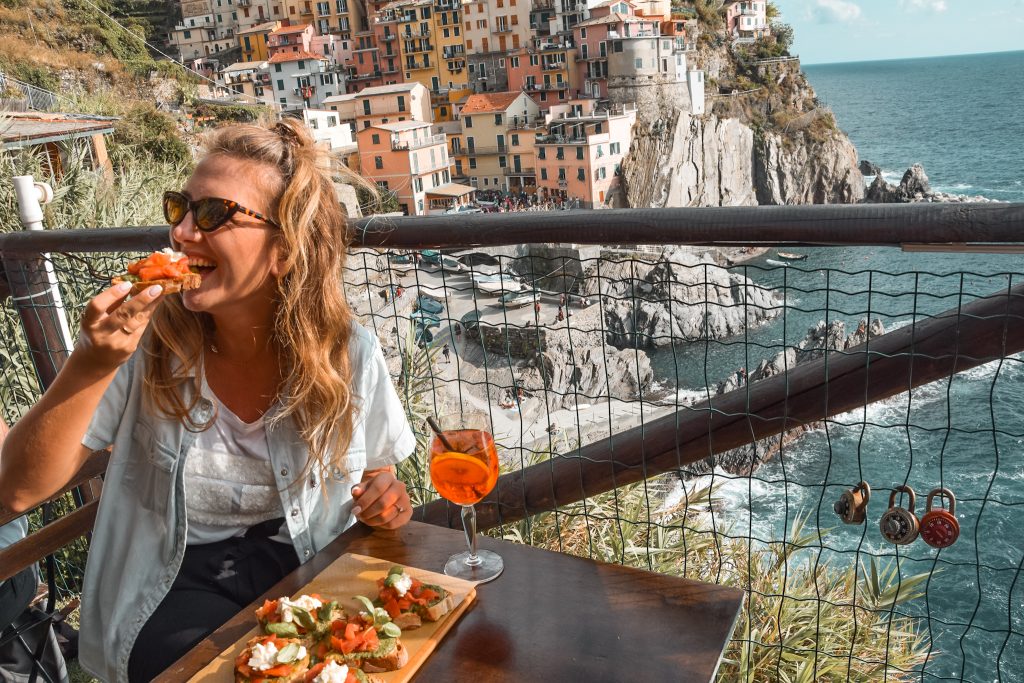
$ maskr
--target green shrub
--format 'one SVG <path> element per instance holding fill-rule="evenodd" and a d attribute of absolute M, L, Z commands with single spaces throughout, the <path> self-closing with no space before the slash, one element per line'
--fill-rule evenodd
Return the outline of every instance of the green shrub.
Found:
<path fill-rule="evenodd" d="M 225 105 L 205 103 L 196 104 L 193 110 L 193 116 L 202 117 L 212 116 L 215 120 L 214 126 L 221 123 L 248 123 L 267 118 L 270 114 L 270 108 L 262 106 Z"/>
<path fill-rule="evenodd" d="M 111 159 L 115 164 L 124 165 L 129 159 L 148 158 L 156 162 L 188 167 L 192 161 L 191 149 L 181 140 L 175 120 L 169 115 L 156 109 L 151 103 L 139 103 L 128 110 L 116 125 L 114 134 L 111 139 L 110 149 Z"/>

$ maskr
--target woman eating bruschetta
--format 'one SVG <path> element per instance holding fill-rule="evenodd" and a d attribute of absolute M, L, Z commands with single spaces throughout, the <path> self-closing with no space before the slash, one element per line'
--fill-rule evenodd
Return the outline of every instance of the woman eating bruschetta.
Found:
<path fill-rule="evenodd" d="M 78 343 L 52 386 L 11 431 L 0 458 L 0 503 L 14 511 L 28 510 L 63 488 L 94 450 L 112 447 L 89 555 L 82 598 L 80 658 L 86 670 L 104 680 L 148 681 L 358 520 L 375 527 L 397 528 L 411 519 L 411 504 L 393 466 L 413 451 L 416 442 L 389 377 L 378 341 L 357 323 L 345 299 L 342 278 L 348 233 L 327 160 L 300 122 L 289 119 L 273 125 L 232 125 L 215 130 L 206 141 L 204 155 L 184 188 L 169 188 L 162 200 L 173 252 L 187 255 L 189 269 L 202 279 L 198 286 L 169 294 L 156 283 L 129 297 L 133 282 L 123 282 L 101 292 L 84 309 Z"/>

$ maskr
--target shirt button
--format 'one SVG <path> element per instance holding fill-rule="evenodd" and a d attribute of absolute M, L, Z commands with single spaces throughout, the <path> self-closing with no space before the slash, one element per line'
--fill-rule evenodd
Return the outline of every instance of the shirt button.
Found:
<path fill-rule="evenodd" d="M 309 557 L 310 555 L 310 551 L 311 550 L 308 549 L 304 550 L 304 555 L 305 557 Z"/>
<path fill-rule="evenodd" d="M 299 513 L 299 509 L 297 508 L 293 508 L 291 512 L 291 516 L 294 517 L 298 517 Z"/>
<path fill-rule="evenodd" d="M 288 474 L 288 469 L 286 468 L 282 468 L 280 472 L 281 475 L 283 476 L 287 476 Z"/>

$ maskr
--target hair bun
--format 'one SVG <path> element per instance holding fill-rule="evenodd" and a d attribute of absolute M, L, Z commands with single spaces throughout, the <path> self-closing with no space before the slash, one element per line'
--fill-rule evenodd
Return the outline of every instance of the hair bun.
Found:
<path fill-rule="evenodd" d="M 273 129 L 286 143 L 297 147 L 302 146 L 302 141 L 296 130 L 283 121 L 281 121 L 274 125 Z"/>

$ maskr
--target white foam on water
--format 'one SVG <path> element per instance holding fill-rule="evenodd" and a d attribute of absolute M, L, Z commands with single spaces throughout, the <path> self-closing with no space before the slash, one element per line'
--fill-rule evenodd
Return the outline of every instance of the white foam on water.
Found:
<path fill-rule="evenodd" d="M 679 405 L 693 405 L 699 403 L 708 399 L 709 393 L 707 387 L 697 389 L 679 389 L 676 393 L 676 400 Z M 712 397 L 715 394 L 711 392 Z"/>

